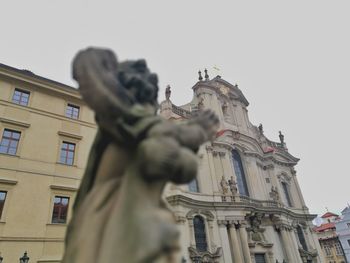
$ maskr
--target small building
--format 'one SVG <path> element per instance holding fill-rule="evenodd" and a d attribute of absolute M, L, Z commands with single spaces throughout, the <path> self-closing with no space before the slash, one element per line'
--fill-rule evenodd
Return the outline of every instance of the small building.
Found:
<path fill-rule="evenodd" d="M 335 227 L 336 225 L 336 232 L 342 245 L 347 262 L 350 262 L 350 208 L 348 205 L 341 213 L 343 214 L 339 217 L 341 218 L 336 222 Z"/>
<path fill-rule="evenodd" d="M 320 222 L 318 226 L 313 229 L 317 234 L 322 251 L 325 262 L 340 263 L 345 263 L 346 260 L 343 249 L 336 232 L 336 223 L 339 219 L 339 215 L 329 212 L 327 212 L 319 218 Z"/>

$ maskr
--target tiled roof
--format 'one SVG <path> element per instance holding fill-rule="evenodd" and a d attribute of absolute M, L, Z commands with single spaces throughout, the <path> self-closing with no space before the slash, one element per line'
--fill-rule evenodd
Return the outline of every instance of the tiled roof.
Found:
<path fill-rule="evenodd" d="M 323 218 L 333 217 L 332 216 L 338 217 L 338 215 L 330 212 L 328 212 L 321 216 Z"/>
<path fill-rule="evenodd" d="M 333 222 L 329 223 L 323 224 L 321 226 L 317 227 L 314 228 L 315 231 L 318 232 L 324 231 L 330 229 L 335 228 L 335 223 Z"/>

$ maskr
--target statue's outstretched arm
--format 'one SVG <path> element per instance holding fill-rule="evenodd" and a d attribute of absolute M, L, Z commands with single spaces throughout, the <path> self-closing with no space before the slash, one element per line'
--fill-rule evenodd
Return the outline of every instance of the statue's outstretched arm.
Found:
<path fill-rule="evenodd" d="M 219 120 L 215 114 L 215 113 L 209 110 L 204 110 L 206 111 L 201 112 L 195 117 L 187 122 L 182 124 L 178 124 L 170 122 L 162 123 L 162 125 L 157 125 L 152 128 L 149 133 L 149 137 L 156 137 L 161 135 L 165 135 L 173 137 L 179 142 L 179 144 L 196 152 L 198 151 L 200 145 L 207 141 L 212 139 L 216 133 L 219 124 Z"/>

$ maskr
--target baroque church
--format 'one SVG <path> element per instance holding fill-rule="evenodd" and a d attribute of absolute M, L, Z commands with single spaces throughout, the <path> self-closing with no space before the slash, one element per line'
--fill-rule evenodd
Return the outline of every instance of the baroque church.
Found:
<path fill-rule="evenodd" d="M 319 243 L 313 229 L 312 221 L 316 215 L 310 214 L 302 195 L 294 168 L 300 160 L 289 153 L 283 135 L 280 131 L 280 142 L 271 141 L 264 134 L 262 125 L 256 126 L 249 121 L 247 108 L 249 103 L 237 85 L 232 85 L 219 76 L 210 79 L 205 69 L 205 78 L 199 73 L 199 80 L 193 87 L 193 100 L 182 106 L 175 106 L 170 99 L 170 86 L 166 90 L 166 100 L 160 103 L 160 114 L 168 119 L 180 122 L 185 121 L 202 109 L 212 109 L 220 118 L 220 127 L 214 140 L 203 145 L 199 151 L 199 169 L 197 178 L 187 185 L 176 186 L 172 185 L 168 186 L 165 195 L 175 215 L 181 232 L 182 262 L 259 263 L 307 263 L 322 262 Z"/>

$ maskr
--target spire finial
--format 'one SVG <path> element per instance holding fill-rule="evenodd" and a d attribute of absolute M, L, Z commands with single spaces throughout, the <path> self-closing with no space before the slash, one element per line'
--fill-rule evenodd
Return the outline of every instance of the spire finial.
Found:
<path fill-rule="evenodd" d="M 199 69 L 198 74 L 199 76 L 198 79 L 200 81 L 204 80 L 203 79 L 201 71 Z"/>
<path fill-rule="evenodd" d="M 205 80 L 208 81 L 209 79 L 209 77 L 207 69 L 204 70 L 205 74 Z"/>
<path fill-rule="evenodd" d="M 171 89 L 170 85 L 167 85 L 165 93 L 166 100 L 169 100 L 171 95 Z"/>

